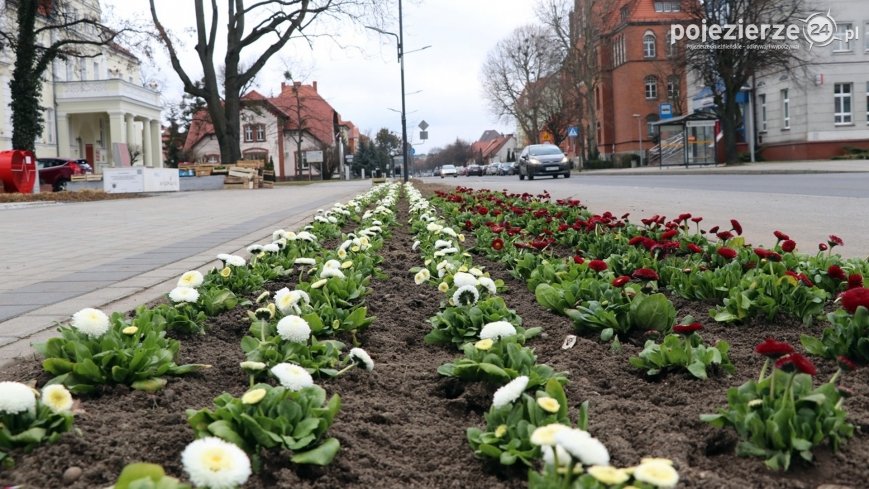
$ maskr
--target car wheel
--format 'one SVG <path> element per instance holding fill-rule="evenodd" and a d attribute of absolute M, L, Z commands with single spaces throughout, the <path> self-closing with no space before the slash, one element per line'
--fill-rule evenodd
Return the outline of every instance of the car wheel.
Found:
<path fill-rule="evenodd" d="M 534 174 L 531 172 L 529 172 L 528 175 L 527 174 L 529 180 L 534 180 Z"/>
<path fill-rule="evenodd" d="M 63 179 L 59 179 L 54 183 L 53 187 L 53 191 L 56 192 L 65 191 L 67 188 L 67 184 L 70 180 Z"/>
<path fill-rule="evenodd" d="M 525 175 L 520 171 L 518 174 L 520 181 L 523 181 L 525 179 Z"/>
<path fill-rule="evenodd" d="M 553 179 L 557 179 L 559 175 L 558 174 L 554 174 L 553 177 Z"/>
<path fill-rule="evenodd" d="M 564 178 L 570 178 L 571 175 L 569 171 L 568 172 L 564 174 Z"/>
<path fill-rule="evenodd" d="M 441 177 L 442 179 L 445 178 L 442 174 Z"/>

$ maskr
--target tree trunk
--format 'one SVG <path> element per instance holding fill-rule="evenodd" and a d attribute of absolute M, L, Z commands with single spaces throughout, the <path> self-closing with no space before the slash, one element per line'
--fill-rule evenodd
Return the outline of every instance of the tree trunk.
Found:
<path fill-rule="evenodd" d="M 12 148 L 17 149 L 35 151 L 35 145 L 36 139 L 42 131 L 42 115 L 40 110 L 42 85 L 39 73 L 35 73 L 36 57 L 36 40 L 34 31 L 37 8 L 37 1 L 22 1 L 18 3 L 17 18 L 19 30 L 18 34 L 16 56 L 10 87 L 13 132 L 12 137 Z"/>
<path fill-rule="evenodd" d="M 723 104 L 724 110 L 723 117 L 721 117 L 721 125 L 725 150 L 725 164 L 739 163 L 739 159 L 737 149 L 737 141 L 736 141 L 739 112 L 738 106 L 736 100 L 738 89 L 735 90 L 728 87 L 724 96 Z"/>

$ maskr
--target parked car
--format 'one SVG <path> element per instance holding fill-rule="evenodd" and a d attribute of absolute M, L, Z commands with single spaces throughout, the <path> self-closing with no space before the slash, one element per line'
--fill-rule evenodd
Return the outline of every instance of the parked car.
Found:
<path fill-rule="evenodd" d="M 467 166 L 458 166 L 456 167 L 457 175 L 462 176 L 466 176 L 467 174 Z"/>
<path fill-rule="evenodd" d="M 74 160 L 82 170 L 85 173 L 92 173 L 94 172 L 93 168 L 89 162 L 85 159 L 76 159 L 78 160 Z"/>
<path fill-rule="evenodd" d="M 441 167 L 438 166 L 433 169 L 432 176 L 441 176 Z"/>
<path fill-rule="evenodd" d="M 468 176 L 483 176 L 484 172 L 483 167 L 481 166 L 476 164 L 472 164 L 467 167 L 466 174 Z"/>
<path fill-rule="evenodd" d="M 37 165 L 40 184 L 47 184 L 52 186 L 53 191 L 57 191 L 64 190 L 72 175 L 80 175 L 86 173 L 75 160 L 63 158 L 37 158 Z"/>
<path fill-rule="evenodd" d="M 503 162 L 499 164 L 500 175 L 516 175 L 516 166 L 514 162 Z"/>
<path fill-rule="evenodd" d="M 496 176 L 500 174 L 500 164 L 498 163 L 490 163 L 484 167 L 484 171 L 485 175 L 494 175 Z"/>
<path fill-rule="evenodd" d="M 563 153 L 558 146 L 551 144 L 534 144 L 525 147 L 520 154 L 518 161 L 518 171 L 520 180 L 524 180 L 526 176 L 532 181 L 536 176 L 551 175 L 555 178 L 562 174 L 566 178 L 570 178 L 570 161 Z"/>
<path fill-rule="evenodd" d="M 453 165 L 448 164 L 444 165 L 440 169 L 440 174 L 441 178 L 445 178 L 447 176 L 457 177 L 458 173 L 456 167 Z"/>

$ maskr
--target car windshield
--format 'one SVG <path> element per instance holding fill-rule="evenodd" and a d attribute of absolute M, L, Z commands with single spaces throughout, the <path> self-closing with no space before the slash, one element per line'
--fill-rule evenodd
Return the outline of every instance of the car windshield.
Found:
<path fill-rule="evenodd" d="M 449 170 L 450 169 L 455 169 L 455 166 L 453 165 L 445 165 L 441 168 Z"/>
<path fill-rule="evenodd" d="M 530 149 L 530 154 L 535 155 L 557 155 L 562 154 L 561 150 L 556 146 L 543 146 L 539 147 Z"/>

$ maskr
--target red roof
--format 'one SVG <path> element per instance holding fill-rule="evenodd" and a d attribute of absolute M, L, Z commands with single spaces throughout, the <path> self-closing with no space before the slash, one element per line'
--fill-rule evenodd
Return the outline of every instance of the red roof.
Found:
<path fill-rule="evenodd" d="M 336 111 L 317 93 L 317 82 L 310 85 L 281 83 L 281 92 L 278 96 L 269 98 L 254 90 L 242 96 L 242 105 L 264 104 L 268 110 L 276 114 L 283 122 L 283 130 L 296 131 L 300 128 L 299 119 L 301 118 L 301 128 L 326 146 L 332 146 L 336 140 L 333 131 L 335 121 L 348 126 L 351 138 L 358 137 L 359 131 L 350 121 L 342 121 Z M 214 132 L 208 113 L 203 110 L 196 114 L 191 122 L 184 148 L 186 150 L 192 149 L 201 139 Z"/>
<path fill-rule="evenodd" d="M 472 155 L 475 156 L 481 155 L 483 160 L 493 157 L 501 149 L 512 136 L 513 135 L 499 135 L 495 137 L 491 137 L 488 130 L 484 135 L 484 136 L 488 135 L 489 137 L 472 143 L 471 147 Z"/>

